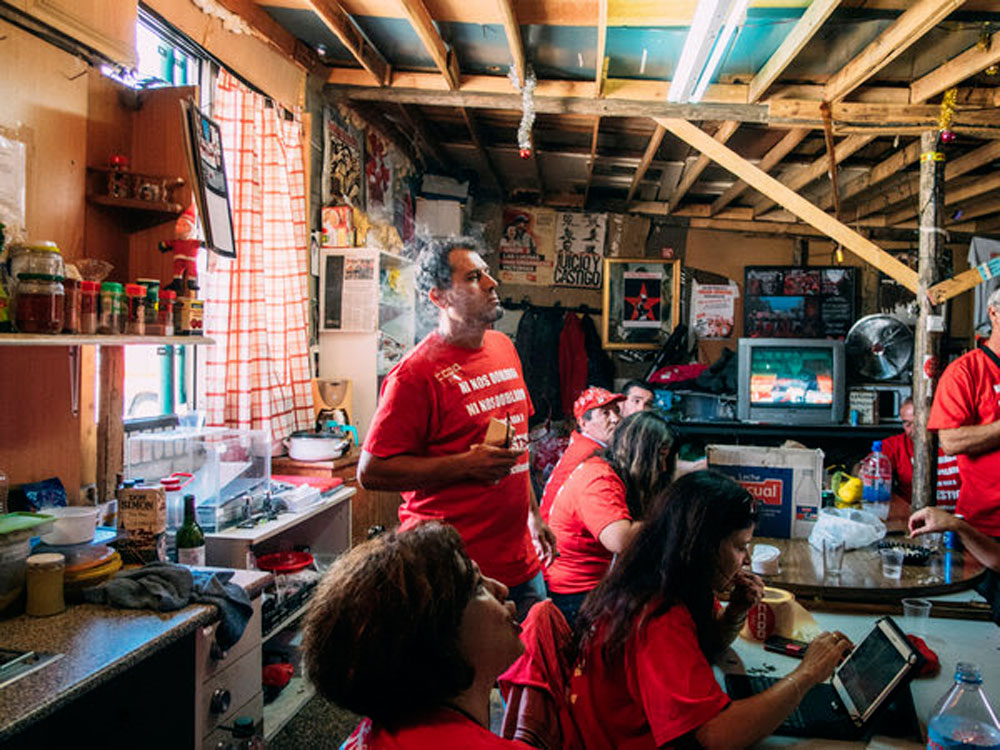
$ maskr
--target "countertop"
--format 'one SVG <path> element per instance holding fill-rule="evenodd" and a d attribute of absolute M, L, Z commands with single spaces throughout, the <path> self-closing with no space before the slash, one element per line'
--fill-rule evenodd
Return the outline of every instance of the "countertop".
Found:
<path fill-rule="evenodd" d="M 160 649 L 179 640 L 201 626 L 209 625 L 218 619 L 217 609 L 212 605 L 194 604 L 172 612 L 161 613 L 150 610 L 130 610 L 90 604 L 71 604 L 62 614 L 41 618 L 24 615 L 0 622 L 0 647 L 63 654 L 60 658 L 0 689 L 0 741 L 18 732 L 96 687 L 124 672 Z M 245 589 L 251 598 L 256 598 L 271 579 L 271 574 L 259 571 L 237 570 L 231 580 Z"/>

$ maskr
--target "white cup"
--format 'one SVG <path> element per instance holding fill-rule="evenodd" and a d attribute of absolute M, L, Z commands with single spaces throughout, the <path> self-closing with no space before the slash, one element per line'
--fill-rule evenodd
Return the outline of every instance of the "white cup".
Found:
<path fill-rule="evenodd" d="M 902 549 L 895 547 L 888 547 L 880 550 L 883 577 L 891 579 L 900 579 L 902 572 L 904 553 Z"/>

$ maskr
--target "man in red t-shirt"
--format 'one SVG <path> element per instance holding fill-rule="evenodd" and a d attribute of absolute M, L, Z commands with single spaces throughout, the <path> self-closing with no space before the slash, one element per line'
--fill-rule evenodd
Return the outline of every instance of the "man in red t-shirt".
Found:
<path fill-rule="evenodd" d="M 893 468 L 893 493 L 907 502 L 906 515 L 909 516 L 909 505 L 912 495 L 914 411 L 912 398 L 906 398 L 900 408 L 899 415 L 904 432 L 887 438 L 882 441 L 882 452 L 889 458 Z M 939 447 L 937 474 L 936 507 L 954 512 L 961 484 L 958 465 L 956 457 L 946 454 Z"/>
<path fill-rule="evenodd" d="M 398 514 L 404 530 L 426 519 L 438 519 L 453 525 L 460 533 L 470 556 L 487 576 L 505 583 L 522 619 L 530 605 L 546 596 L 539 555 L 547 562 L 555 553 L 555 537 L 540 517 L 528 476 L 528 418 L 532 411 L 518 355 L 508 336 L 490 329 L 502 314 L 496 285 L 473 240 L 463 239 L 443 243 L 431 242 L 418 260 L 420 282 L 439 311 L 438 327 L 414 348 L 386 377 L 359 462 L 358 479 L 365 488 L 402 492 L 403 501 Z M 489 445 L 484 442 L 492 418 L 509 425 L 509 445 Z"/>
<path fill-rule="evenodd" d="M 616 394 L 599 387 L 593 386 L 584 390 L 574 403 L 573 410 L 579 428 L 571 434 L 569 444 L 550 474 L 543 493 L 540 510 L 543 519 L 548 523 L 552 501 L 568 477 L 581 462 L 606 448 L 616 427 L 620 421 L 619 411 L 620 403 L 626 398 L 624 394 Z"/>

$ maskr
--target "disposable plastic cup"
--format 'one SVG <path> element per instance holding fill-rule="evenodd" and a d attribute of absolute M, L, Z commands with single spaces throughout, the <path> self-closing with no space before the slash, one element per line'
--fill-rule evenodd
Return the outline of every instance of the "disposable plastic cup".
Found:
<path fill-rule="evenodd" d="M 921 545 L 932 552 L 938 551 L 940 547 L 942 535 L 940 532 L 930 532 L 932 533 L 923 534 L 918 538 Z"/>
<path fill-rule="evenodd" d="M 830 575 L 837 576 L 841 574 L 846 545 L 843 539 L 839 539 L 823 538 L 823 547 L 824 575 Z"/>
<path fill-rule="evenodd" d="M 880 550 L 883 577 L 891 579 L 901 579 L 903 561 L 903 550 L 898 548 L 891 547 Z"/>
<path fill-rule="evenodd" d="M 932 604 L 929 600 L 920 598 L 907 598 L 902 600 L 903 616 L 903 630 L 907 633 L 911 633 L 919 635 L 926 634 Z"/>

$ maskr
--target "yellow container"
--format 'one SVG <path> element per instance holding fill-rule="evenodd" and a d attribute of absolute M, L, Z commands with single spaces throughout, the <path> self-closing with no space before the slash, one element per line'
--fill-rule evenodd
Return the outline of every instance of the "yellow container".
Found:
<path fill-rule="evenodd" d="M 844 473 L 840 478 L 839 485 L 835 491 L 837 496 L 835 506 L 839 508 L 848 507 L 861 507 L 862 502 L 863 488 L 861 479 Z"/>

